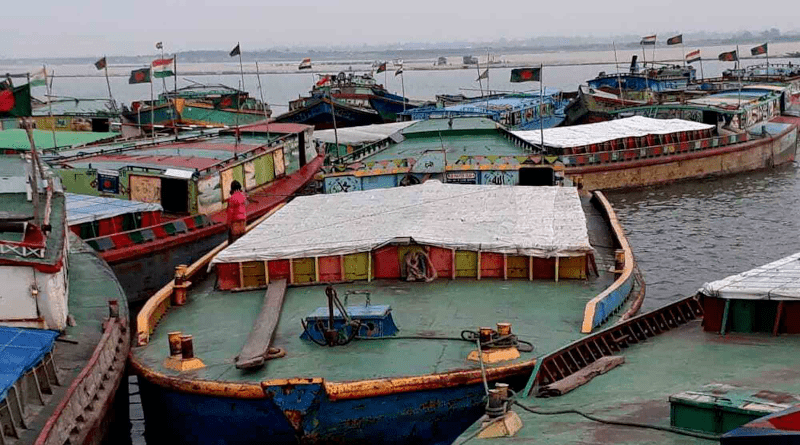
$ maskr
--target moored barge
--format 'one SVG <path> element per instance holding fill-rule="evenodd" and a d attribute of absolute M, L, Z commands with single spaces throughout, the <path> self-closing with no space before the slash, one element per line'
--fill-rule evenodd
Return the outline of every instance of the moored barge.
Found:
<path fill-rule="evenodd" d="M 144 203 L 130 206 L 97 203 L 84 209 L 97 209 L 96 213 L 72 224 L 71 229 L 95 249 L 114 269 L 131 301 L 143 301 L 172 278 L 176 265 L 192 263 L 225 239 L 227 230 L 225 214 L 231 181 L 237 179 L 248 194 L 247 216 L 252 221 L 301 191 L 321 166 L 323 157 L 318 154 L 312 138 L 312 128 L 304 125 L 271 123 L 244 126 L 239 129 L 177 141 L 131 146 L 95 147 L 84 152 L 74 151 L 50 160 L 69 192 L 98 197 Z"/>
<path fill-rule="evenodd" d="M 67 229 L 64 192 L 59 181 L 42 163 L 16 155 L 0 155 L 0 200 L 3 210 L 0 214 L 0 399 L 0 444 L 34 444 L 39 445 L 98 444 L 105 440 L 116 442 L 124 440 L 128 430 L 127 385 L 121 387 L 131 338 L 125 294 L 107 264 L 90 248 Z"/>
<path fill-rule="evenodd" d="M 188 269 L 150 299 L 137 317 L 138 343 L 130 360 L 139 378 L 148 439 L 178 443 L 254 443 L 268 436 L 273 443 L 374 443 L 449 442 L 481 413 L 484 393 L 482 367 L 487 381 L 523 382 L 537 361 L 535 350 L 550 350 L 613 318 L 634 287 L 633 256 L 610 206 L 602 195 L 582 199 L 574 187 L 539 187 L 463 186 L 430 181 L 421 185 L 343 194 L 297 197 L 226 249 L 224 244 Z"/>

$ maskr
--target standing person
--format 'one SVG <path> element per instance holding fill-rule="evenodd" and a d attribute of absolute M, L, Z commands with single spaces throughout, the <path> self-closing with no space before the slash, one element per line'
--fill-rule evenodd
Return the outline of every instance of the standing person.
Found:
<path fill-rule="evenodd" d="M 230 187 L 230 195 L 227 209 L 228 239 L 229 245 L 245 233 L 246 225 L 246 198 L 242 190 L 241 184 L 237 180 L 233 180 Z"/>

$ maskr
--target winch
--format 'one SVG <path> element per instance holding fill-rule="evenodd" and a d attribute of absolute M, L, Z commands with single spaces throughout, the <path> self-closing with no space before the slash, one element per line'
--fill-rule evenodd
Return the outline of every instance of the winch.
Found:
<path fill-rule="evenodd" d="M 343 304 L 339 299 L 334 286 L 328 286 L 325 291 L 328 302 L 327 307 L 319 307 L 302 321 L 303 329 L 301 339 L 308 340 L 322 346 L 338 346 L 347 344 L 355 338 L 376 338 L 394 336 L 399 330 L 393 321 L 391 305 L 371 305 L 370 291 L 362 290 L 346 291 Z M 348 306 L 348 298 L 352 295 L 365 296 L 365 304 Z"/>

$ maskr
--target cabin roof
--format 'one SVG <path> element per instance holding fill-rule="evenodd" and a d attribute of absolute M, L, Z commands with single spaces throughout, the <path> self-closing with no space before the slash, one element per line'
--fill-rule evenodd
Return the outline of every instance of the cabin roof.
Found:
<path fill-rule="evenodd" d="M 337 135 L 339 144 L 353 145 L 377 142 L 383 140 L 417 122 L 418 121 L 403 121 L 391 123 L 366 125 L 339 129 L 335 131 L 333 129 L 325 130 L 318 130 L 314 132 L 314 137 L 319 140 L 326 143 L 335 143 Z"/>
<path fill-rule="evenodd" d="M 119 133 L 109 132 L 82 132 L 60 131 L 55 131 L 56 145 L 53 144 L 53 132 L 49 131 L 32 129 L 35 144 L 38 150 L 50 150 L 56 148 L 67 148 L 94 143 L 115 138 L 121 135 Z M 0 149 L 30 150 L 30 143 L 26 131 L 22 129 L 10 129 L 8 130 L 0 131 Z"/>
<path fill-rule="evenodd" d="M 79 224 L 113 217 L 126 214 L 140 212 L 159 211 L 163 210 L 160 204 L 96 196 L 69 193 L 65 193 L 67 214 L 67 221 L 69 225 Z"/>
<path fill-rule="evenodd" d="M 759 101 L 774 93 L 775 95 L 775 90 L 765 89 L 763 85 L 750 87 L 748 86 L 741 89 L 728 90 L 689 100 L 687 103 L 691 104 L 721 108 L 727 108 L 738 109 L 742 107 Z"/>
<path fill-rule="evenodd" d="M 338 255 L 366 252 L 398 240 L 412 240 L 417 243 L 453 249 L 492 252 L 545 257 L 582 255 L 593 250 L 589 242 L 585 215 L 576 189 L 568 187 L 509 187 L 489 185 L 461 186 L 432 180 L 420 185 L 337 194 L 327 194 L 298 197 L 217 256 L 213 263 L 224 263 Z"/>
<path fill-rule="evenodd" d="M 78 98 L 54 97 L 51 104 L 48 104 L 46 100 L 42 101 L 43 105 L 33 110 L 33 116 L 49 116 L 51 112 L 55 116 L 64 115 L 95 116 L 112 117 L 116 114 L 112 110 L 111 100 L 107 99 Z"/>
<path fill-rule="evenodd" d="M 289 134 L 299 133 L 311 128 L 311 126 L 294 123 L 285 123 L 271 122 L 267 123 L 262 121 L 240 127 L 242 132 L 272 133 Z"/>
<path fill-rule="evenodd" d="M 582 146 L 601 143 L 628 137 L 640 137 L 652 134 L 668 134 L 686 131 L 693 131 L 711 129 L 715 126 L 691 121 L 676 119 L 656 119 L 639 116 L 625 118 L 603 122 L 575 126 L 544 129 L 544 145 L 561 148 Z M 525 130 L 523 131 L 511 131 L 511 133 L 532 144 L 540 145 L 542 138 L 540 130 Z"/>
<path fill-rule="evenodd" d="M 800 300 L 800 252 L 773 262 L 730 277 L 704 284 L 699 290 L 703 295 L 726 299 L 771 300 Z"/>

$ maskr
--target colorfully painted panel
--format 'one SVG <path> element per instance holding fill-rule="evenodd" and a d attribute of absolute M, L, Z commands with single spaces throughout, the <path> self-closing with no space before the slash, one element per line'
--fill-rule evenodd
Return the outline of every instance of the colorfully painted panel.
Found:
<path fill-rule="evenodd" d="M 279 177 L 285 174 L 285 164 L 283 154 L 283 149 L 281 148 L 272 152 L 275 177 Z"/>
<path fill-rule="evenodd" d="M 345 280 L 366 280 L 368 276 L 369 257 L 370 253 L 361 253 L 357 254 L 344 255 L 344 260 Z"/>
<path fill-rule="evenodd" d="M 456 251 L 456 277 L 477 277 L 477 252 L 467 251 Z"/>
<path fill-rule="evenodd" d="M 429 254 L 429 256 L 437 272 L 439 278 L 444 278 L 448 279 L 452 277 L 452 250 L 436 247 L 431 247 Z"/>
<path fill-rule="evenodd" d="M 362 190 L 361 185 L 361 179 L 354 176 L 336 176 L 332 177 L 326 177 L 324 181 L 324 189 L 325 193 L 342 193 Z"/>
<path fill-rule="evenodd" d="M 586 279 L 586 256 L 580 256 L 578 257 L 561 257 L 559 260 L 559 278 L 572 279 Z"/>
<path fill-rule="evenodd" d="M 221 263 L 216 265 L 217 283 L 220 289 L 225 290 L 237 289 L 240 285 L 239 263 Z"/>
<path fill-rule="evenodd" d="M 341 269 L 341 258 L 338 256 L 331 256 L 327 257 L 319 257 L 320 281 L 323 282 L 336 282 L 343 281 Z"/>
<path fill-rule="evenodd" d="M 255 170 L 255 176 L 256 184 L 260 186 L 272 181 L 275 178 L 273 157 L 270 153 L 259 157 L 254 160 Z"/>
<path fill-rule="evenodd" d="M 374 274 L 376 278 L 401 278 L 401 260 L 399 255 L 397 246 L 387 246 L 373 252 L 373 256 Z"/>
<path fill-rule="evenodd" d="M 504 269 L 503 254 L 484 252 L 481 255 L 481 278 L 504 278 Z"/>
<path fill-rule="evenodd" d="M 293 276 L 293 283 L 307 283 L 316 281 L 316 270 L 314 258 L 299 258 L 292 260 Z"/>
<path fill-rule="evenodd" d="M 161 179 L 158 177 L 130 175 L 130 190 L 131 200 L 152 203 L 160 203 L 161 197 Z"/>
<path fill-rule="evenodd" d="M 220 187 L 222 191 L 222 197 L 223 201 L 227 201 L 230 196 L 230 185 L 233 179 L 233 170 L 229 169 L 220 172 Z"/>
<path fill-rule="evenodd" d="M 254 188 L 258 185 L 255 172 L 256 170 L 255 161 L 244 162 L 243 166 L 244 180 L 243 187 L 247 190 Z"/>
<path fill-rule="evenodd" d="M 266 280 L 264 262 L 260 261 L 255 261 L 251 262 L 247 262 L 241 263 L 241 276 L 242 286 L 246 288 L 257 287 L 266 287 L 267 283 Z"/>
<path fill-rule="evenodd" d="M 215 213 L 221 210 L 223 206 L 220 180 L 220 176 L 216 174 L 202 179 L 197 182 L 197 204 L 198 212 L 206 215 Z"/>
<path fill-rule="evenodd" d="M 290 277 L 289 260 L 273 260 L 268 262 L 269 278 L 270 282 L 281 279 L 285 279 L 288 281 Z"/>
<path fill-rule="evenodd" d="M 528 257 L 522 256 L 508 256 L 506 260 L 507 268 L 507 278 L 527 278 L 529 270 L 528 269 Z"/>

